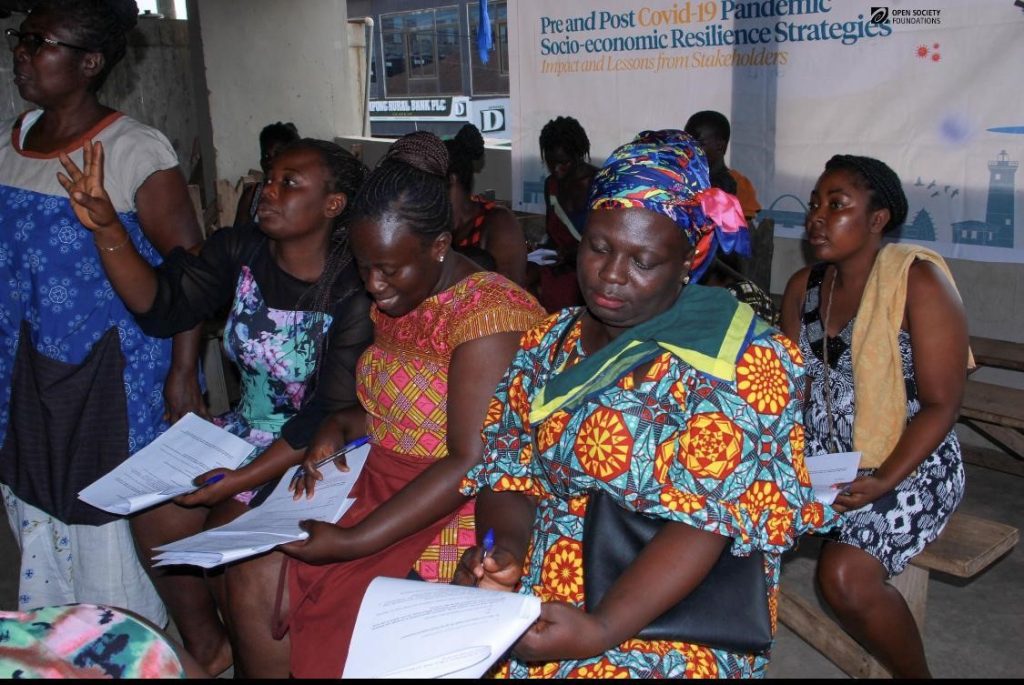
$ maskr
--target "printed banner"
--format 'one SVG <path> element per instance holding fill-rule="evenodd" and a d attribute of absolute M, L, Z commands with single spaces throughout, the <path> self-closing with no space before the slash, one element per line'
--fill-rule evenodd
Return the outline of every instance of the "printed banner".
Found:
<path fill-rule="evenodd" d="M 901 239 L 922 243 L 950 257 L 983 261 L 1024 262 L 1024 209 L 1017 170 L 1024 153 L 1024 91 L 1020 74 L 1024 59 L 1024 11 L 1009 0 L 906 0 L 881 6 L 855 0 L 651 0 L 641 3 L 619 0 L 564 0 L 558 4 L 530 1 L 509 3 L 509 21 L 513 26 L 511 96 L 514 208 L 543 213 L 543 181 L 547 172 L 540 160 L 538 137 L 545 122 L 564 114 L 578 119 L 590 137 L 592 162 L 599 166 L 611 150 L 645 128 L 682 128 L 691 113 L 706 109 L 721 111 L 733 124 L 728 163 L 753 181 L 765 215 L 776 219 L 776 236 L 802 238 L 807 198 L 826 161 L 836 153 L 864 154 L 884 160 L 900 174 L 911 205 Z"/>

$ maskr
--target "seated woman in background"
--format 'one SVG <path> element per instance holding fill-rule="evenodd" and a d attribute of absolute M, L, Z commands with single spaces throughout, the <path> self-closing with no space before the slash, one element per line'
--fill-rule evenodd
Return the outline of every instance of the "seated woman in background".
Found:
<path fill-rule="evenodd" d="M 726 288 L 736 299 L 749 305 L 757 315 L 773 326 L 779 326 L 779 313 L 771 297 L 754 283 L 745 277 L 735 269 L 725 260 L 716 257 L 710 265 L 705 273 L 701 283 L 706 286 Z"/>
<path fill-rule="evenodd" d="M 454 582 L 538 595 L 543 601 L 540 618 L 513 647 L 513 657 L 498 671 L 502 676 L 563 678 L 762 677 L 769 656 L 675 642 L 634 639 L 636 634 L 700 585 L 722 552 L 739 556 L 764 552 L 765 604 L 775 607 L 782 554 L 804 533 L 828 525 L 835 514 L 813 498 L 804 464 L 798 399 L 804 385 L 799 354 L 792 344 L 724 290 L 693 284 L 720 246 L 731 247 L 744 225 L 728 221 L 739 209 L 735 198 L 709 186 L 705 156 L 692 138 L 679 130 L 647 131 L 615 151 L 594 179 L 578 265 L 585 306 L 563 310 L 529 331 L 492 401 L 484 428 L 484 463 L 470 472 L 463 491 L 477 494 L 476 529 L 495 531 L 493 554 L 484 559 L 478 546 L 465 553 Z M 585 515 L 591 490 L 600 490 L 624 508 L 666 523 L 589 614 L 583 608 L 587 590 L 582 581 Z"/>
<path fill-rule="evenodd" d="M 494 263 L 493 269 L 518 285 L 525 285 L 527 252 L 524 234 L 513 213 L 495 202 L 473 194 L 474 169 L 484 155 L 484 141 L 478 129 L 473 124 L 465 124 L 453 139 L 445 141 L 450 161 L 448 172 L 453 217 L 452 240 L 454 250 L 465 253 L 467 248 L 478 248 L 490 254 Z M 481 266 L 489 268 L 486 263 L 470 255 Z"/>
<path fill-rule="evenodd" d="M 243 384 L 238 407 L 216 421 L 257 448 L 250 460 L 235 471 L 217 469 L 199 477 L 200 482 L 221 473 L 220 481 L 134 516 L 130 521 L 137 545 L 148 563 L 155 547 L 201 531 L 211 506 L 235 496 L 247 503 L 256 487 L 268 482 L 302 459 L 302 449 L 317 427 L 301 411 L 314 384 L 321 401 L 334 410 L 357 405 L 354 365 L 372 337 L 368 298 L 352 263 L 345 228 L 349 203 L 363 181 L 366 168 L 347 151 L 328 141 L 304 139 L 285 147 L 275 158 L 260 198 L 260 224 L 220 229 L 195 254 L 176 249 L 156 270 L 142 260 L 130 242 L 118 251 L 101 253 L 102 263 L 115 290 L 147 334 L 166 337 L 202 321 L 233 301 L 225 329 L 225 349 L 238 366 Z M 216 645 L 218 654 L 203 661 L 214 674 L 231 664 L 229 641 L 201 572 L 193 568 L 153 568 L 146 564 L 190 652 L 206 654 Z M 63 157 L 71 179 L 61 178 L 81 221 L 105 241 L 122 244 L 125 233 L 102 188 L 102 147 L 87 147 L 85 175 Z"/>
<path fill-rule="evenodd" d="M 43 607 L 23 612 L 0 612 L 0 679 L 95 679 L 210 678 L 209 674 L 185 651 L 181 651 L 169 636 L 146 619 L 125 610 L 90 604 Z"/>
<path fill-rule="evenodd" d="M 365 412 L 348 410 L 327 418 L 304 463 L 308 478 L 297 486 L 297 496 L 310 491 L 319 475 L 314 463 L 342 444 L 369 434 L 372 451 L 350 496 L 356 500 L 337 525 L 307 521 L 308 540 L 280 548 L 294 558 L 284 565 L 272 554 L 227 568 L 230 622 L 237 632 L 238 658 L 246 677 L 338 677 L 342 672 L 360 601 L 369 582 L 377 576 L 406 577 L 412 569 L 426 580 L 449 582 L 459 553 L 472 543 L 473 501 L 458 492 L 460 478 L 481 456 L 480 430 L 492 393 L 518 345 L 521 334 L 544 314 L 531 295 L 498 274 L 486 272 L 452 249 L 452 219 L 448 179 L 449 160 L 443 142 L 432 134 L 417 131 L 396 141 L 357 194 L 349 233 L 357 267 L 373 300 L 374 340 L 359 360 L 356 389 Z"/>
<path fill-rule="evenodd" d="M 804 411 L 808 455 L 855 451 L 862 453 L 858 476 L 835 500 L 834 508 L 843 513 L 835 539 L 822 547 L 817 576 L 820 589 L 844 628 L 898 677 L 929 677 L 929 672 L 919 630 L 900 592 L 885 581 L 896 575 L 941 532 L 964 494 L 964 472 L 955 427 L 970 361 L 965 310 L 943 259 L 931 250 L 908 244 L 882 245 L 884 235 L 904 222 L 909 207 L 898 175 L 884 163 L 864 156 L 838 155 L 829 160 L 811 195 L 806 220 L 808 240 L 819 263 L 796 272 L 785 289 L 782 315 L 783 331 L 801 347 L 811 384 Z"/>
<path fill-rule="evenodd" d="M 259 181 L 245 185 L 239 197 L 233 225 L 237 227 L 252 222 L 259 223 L 258 207 L 263 188 L 267 180 L 272 160 L 277 153 L 287 145 L 300 139 L 296 126 L 292 122 L 285 123 L 278 122 L 265 126 L 259 134 L 260 160 L 260 166 L 264 175 Z"/>
<path fill-rule="evenodd" d="M 590 143 L 585 131 L 576 118 L 560 116 L 546 123 L 539 138 L 541 156 L 550 174 L 545 180 L 546 228 L 548 239 L 546 247 L 558 251 L 558 262 L 537 267 L 537 288 L 539 300 L 548 312 L 556 312 L 563 308 L 580 304 L 580 294 L 576 273 L 576 254 L 587 213 L 588 192 L 596 169 L 589 161 Z"/>

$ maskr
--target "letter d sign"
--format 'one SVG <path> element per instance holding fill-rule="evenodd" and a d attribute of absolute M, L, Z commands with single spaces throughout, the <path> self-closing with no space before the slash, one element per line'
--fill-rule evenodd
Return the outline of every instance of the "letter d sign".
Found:
<path fill-rule="evenodd" d="M 505 114 L 503 108 L 497 107 L 495 108 L 484 109 L 480 111 L 481 123 L 480 128 L 482 132 L 487 132 L 500 131 L 505 129 Z"/>

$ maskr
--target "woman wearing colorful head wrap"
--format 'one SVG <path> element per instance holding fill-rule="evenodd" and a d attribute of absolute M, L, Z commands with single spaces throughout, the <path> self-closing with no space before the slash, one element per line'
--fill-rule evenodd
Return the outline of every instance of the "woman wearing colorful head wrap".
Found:
<path fill-rule="evenodd" d="M 479 546 L 465 553 L 454 582 L 535 594 L 544 600 L 540 620 L 521 638 L 498 674 L 514 677 L 747 677 L 763 675 L 769 655 L 737 653 L 679 642 L 639 640 L 633 636 L 700 584 L 723 551 L 740 556 L 763 551 L 768 599 L 777 594 L 780 556 L 803 533 L 829 524 L 835 513 L 814 500 L 803 464 L 803 441 L 796 400 L 803 386 L 801 359 L 795 347 L 724 290 L 689 284 L 718 249 L 742 246 L 745 235 L 736 198 L 709 186 L 706 159 L 691 137 L 679 131 L 642 132 L 634 141 L 617 149 L 595 177 L 577 266 L 586 307 L 563 310 L 527 332 L 491 403 L 483 429 L 485 463 L 469 472 L 464 491 L 478 492 L 477 531 L 495 531 L 493 551 L 484 559 Z M 593 488 L 610 495 L 620 506 L 667 522 L 592 612 L 583 611 L 586 592 L 582 578 L 583 520 Z"/>
<path fill-rule="evenodd" d="M 836 497 L 834 507 L 843 514 L 835 535 L 822 548 L 816 576 L 823 595 L 846 630 L 862 643 L 897 677 L 918 678 L 930 676 L 917 624 L 900 593 L 885 581 L 903 571 L 912 558 L 940 534 L 963 496 L 965 477 L 955 427 L 971 359 L 964 308 L 944 260 L 933 251 L 910 244 L 881 245 L 884 235 L 904 222 L 909 208 L 898 174 L 880 160 L 852 155 L 837 155 L 830 159 L 812 192 L 805 223 L 808 240 L 819 262 L 798 272 L 789 280 L 783 299 L 783 330 L 799 347 L 807 362 L 809 390 L 804 407 L 808 455 L 857 451 L 861 453 L 859 476 Z"/>

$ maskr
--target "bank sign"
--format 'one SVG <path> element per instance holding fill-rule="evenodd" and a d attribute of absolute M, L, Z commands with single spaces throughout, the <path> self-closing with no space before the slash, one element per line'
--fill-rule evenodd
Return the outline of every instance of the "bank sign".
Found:
<path fill-rule="evenodd" d="M 473 98 L 466 96 L 443 96 L 439 97 L 397 98 L 370 100 L 370 121 L 461 121 L 475 124 L 487 137 L 509 138 L 509 131 L 507 113 L 509 106 L 509 98 Z"/>

